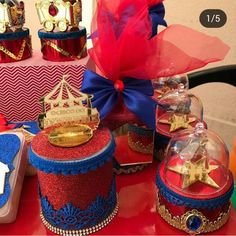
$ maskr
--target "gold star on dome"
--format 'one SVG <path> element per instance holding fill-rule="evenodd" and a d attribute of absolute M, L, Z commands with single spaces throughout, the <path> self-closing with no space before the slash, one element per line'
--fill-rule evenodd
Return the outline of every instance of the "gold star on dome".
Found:
<path fill-rule="evenodd" d="M 180 115 L 173 114 L 169 119 L 161 119 L 160 118 L 159 123 L 165 124 L 169 124 L 170 126 L 170 132 L 173 132 L 181 128 L 187 129 L 193 127 L 190 124 L 197 120 L 195 119 L 197 118 L 191 117 L 193 118 L 189 118 L 188 115 L 184 114 L 183 116 L 182 114 Z"/>
<path fill-rule="evenodd" d="M 205 156 L 194 163 L 190 161 L 186 161 L 183 165 L 177 165 L 172 167 L 168 167 L 168 169 L 179 174 L 183 175 L 183 181 L 182 188 L 184 189 L 194 184 L 194 183 L 199 182 L 203 183 L 215 188 L 219 188 L 219 186 L 209 175 L 212 171 L 217 169 L 220 167 L 217 165 L 209 165 Z"/>

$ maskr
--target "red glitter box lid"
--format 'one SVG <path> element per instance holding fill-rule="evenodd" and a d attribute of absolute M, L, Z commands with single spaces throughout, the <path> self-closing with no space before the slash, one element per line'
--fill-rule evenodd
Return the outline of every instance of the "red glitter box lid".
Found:
<path fill-rule="evenodd" d="M 112 158 L 115 148 L 115 143 L 112 135 L 110 131 L 106 128 L 102 128 L 95 131 L 93 138 L 89 142 L 77 147 L 72 148 L 68 148 L 56 147 L 49 143 L 47 134 L 51 129 L 47 129 L 43 131 L 36 136 L 33 139 L 29 153 L 30 155 L 30 163 L 38 169 L 47 173 L 53 173 L 57 174 L 61 173 L 66 174 L 74 174 L 83 173 L 97 168 L 107 161 Z"/>

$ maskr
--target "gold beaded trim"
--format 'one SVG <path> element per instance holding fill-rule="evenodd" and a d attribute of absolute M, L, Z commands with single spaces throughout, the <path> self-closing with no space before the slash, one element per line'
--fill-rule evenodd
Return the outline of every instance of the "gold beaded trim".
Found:
<path fill-rule="evenodd" d="M 166 205 L 161 205 L 158 193 L 157 196 L 157 210 L 161 217 L 169 224 L 174 227 L 184 231 L 190 234 L 198 234 L 211 232 L 217 230 L 223 226 L 228 220 L 230 215 L 230 212 L 231 204 L 229 204 L 227 211 L 220 214 L 216 220 L 212 221 L 208 220 L 202 213 L 195 209 L 191 210 L 180 216 L 172 216 L 172 215 L 169 210 L 164 206 Z M 195 231 L 190 230 L 187 226 L 187 220 L 192 216 L 196 216 L 200 218 L 202 222 L 201 226 Z"/>
<path fill-rule="evenodd" d="M 79 230 L 64 230 L 53 226 L 49 223 L 47 221 L 44 216 L 42 212 L 40 212 L 40 216 L 43 223 L 51 232 L 61 235 L 66 236 L 81 236 L 91 234 L 101 229 L 110 223 L 113 218 L 114 218 L 118 211 L 118 201 L 117 204 L 111 215 L 99 224 L 90 228 L 83 229 Z"/>
<path fill-rule="evenodd" d="M 52 48 L 56 51 L 60 53 L 64 56 L 71 58 L 74 60 L 80 60 L 83 53 L 86 51 L 87 47 L 87 43 L 85 43 L 79 55 L 78 56 L 74 56 L 72 55 L 68 52 L 61 48 L 55 44 L 49 41 L 44 41 L 42 44 L 42 49 L 41 49 L 42 51 L 45 46 L 48 46 Z"/>
<path fill-rule="evenodd" d="M 153 154 L 153 150 L 154 146 L 153 142 L 146 146 L 141 143 L 140 141 L 134 142 L 130 136 L 129 134 L 128 137 L 128 144 L 131 149 L 137 152 L 145 154 Z"/>

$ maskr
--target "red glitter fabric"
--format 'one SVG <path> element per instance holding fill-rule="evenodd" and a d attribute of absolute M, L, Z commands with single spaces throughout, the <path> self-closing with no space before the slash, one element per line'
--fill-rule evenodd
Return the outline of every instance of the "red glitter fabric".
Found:
<path fill-rule="evenodd" d="M 106 128 L 102 128 L 95 131 L 93 137 L 89 142 L 77 147 L 71 148 L 62 148 L 51 145 L 48 140 L 48 132 L 52 129 L 48 128 L 43 131 L 34 137 L 32 141 L 32 148 L 35 153 L 39 156 L 43 158 L 55 160 L 67 160 L 84 159 L 93 155 L 101 151 L 102 150 L 110 143 L 111 139 L 111 135 L 110 131 Z"/>
<path fill-rule="evenodd" d="M 103 166 L 97 169 L 98 170 L 91 171 L 85 174 L 71 175 L 66 176 L 61 174 L 59 175 L 51 174 L 47 174 L 38 170 L 38 175 L 42 196 L 47 196 L 48 200 L 55 210 L 58 210 L 63 207 L 68 203 L 72 203 L 76 207 L 78 207 L 82 210 L 86 209 L 91 202 L 95 200 L 98 195 L 100 196 L 107 197 L 110 189 L 111 188 L 113 171 L 112 168 L 112 161 L 109 161 Z"/>
<path fill-rule="evenodd" d="M 46 196 L 56 211 L 63 207 L 68 203 L 72 203 L 75 207 L 79 207 L 81 210 L 86 209 L 91 202 L 95 200 L 98 195 L 106 198 L 111 187 L 113 171 L 112 170 L 112 161 L 108 161 L 103 166 L 96 169 L 97 170 L 90 171 L 85 174 L 71 175 L 54 174 L 52 173 L 48 174 L 38 170 L 38 177 L 42 196 Z M 51 145 L 48 141 L 47 134 L 52 128 L 46 129 L 35 137 L 32 142 L 32 149 L 38 156 L 52 160 L 61 160 L 68 161 L 88 158 L 100 152 L 104 151 L 111 141 L 111 132 L 106 128 L 102 128 L 95 131 L 93 138 L 86 144 L 73 148 L 62 148 Z"/>

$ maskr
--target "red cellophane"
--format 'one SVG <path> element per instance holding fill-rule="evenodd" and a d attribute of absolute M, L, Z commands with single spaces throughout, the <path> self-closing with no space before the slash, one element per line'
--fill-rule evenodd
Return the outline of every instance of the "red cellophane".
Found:
<path fill-rule="evenodd" d="M 90 55 L 104 76 L 113 81 L 127 77 L 132 77 L 138 79 L 152 79 L 184 73 L 202 67 L 211 62 L 222 60 L 230 48 L 219 39 L 199 32 L 182 25 L 171 25 L 162 31 L 156 36 L 150 39 L 152 27 L 147 7 L 163 2 L 159 0 L 119 0 L 115 1 L 105 0 L 98 0 L 97 10 L 92 22 L 92 35 L 93 47 L 90 51 Z"/>

